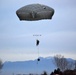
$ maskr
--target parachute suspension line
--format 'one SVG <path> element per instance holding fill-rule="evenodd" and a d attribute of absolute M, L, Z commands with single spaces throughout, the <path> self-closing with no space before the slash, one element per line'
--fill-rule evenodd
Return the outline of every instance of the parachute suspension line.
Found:
<path fill-rule="evenodd" d="M 38 51 L 38 59 L 39 57 L 39 46 L 37 47 L 38 49 L 37 48 Z"/>
<path fill-rule="evenodd" d="M 38 57 L 37 61 L 40 61 L 39 56 L 39 42 L 40 42 L 37 38 L 36 43 L 36 44 L 38 52 Z"/>
<path fill-rule="evenodd" d="M 39 61 L 39 46 L 37 46 L 37 51 L 38 55 L 37 60 L 37 65 Z"/>
<path fill-rule="evenodd" d="M 39 55 L 39 46 L 40 40 L 38 39 L 36 39 L 36 45 L 38 53 L 37 65 L 40 60 Z M 43 36 L 41 34 L 37 35 L 39 34 L 36 34 L 32 36 L 38 37 Z"/>

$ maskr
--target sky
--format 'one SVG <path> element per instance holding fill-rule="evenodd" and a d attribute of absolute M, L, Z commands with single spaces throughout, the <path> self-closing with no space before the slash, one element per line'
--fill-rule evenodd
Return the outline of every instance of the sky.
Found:
<path fill-rule="evenodd" d="M 8 61 L 18 61 L 33 60 L 37 58 L 38 58 L 38 49 L 39 51 L 39 56 L 42 57 L 55 56 L 53 55 L 60 54 L 64 56 L 64 57 L 76 59 L 76 0 L 5 0 L 0 0 L 0 58 L 1 58 L 3 62 Z M 31 4 L 37 4 L 37 3 L 46 5 L 53 8 L 55 11 L 54 16 L 53 14 L 52 20 L 48 20 L 30 21 L 20 21 L 16 14 L 16 11 L 20 8 L 26 5 Z M 40 42 L 39 47 L 36 47 L 36 39 L 40 40 Z M 42 35 L 37 37 L 32 35 Z"/>

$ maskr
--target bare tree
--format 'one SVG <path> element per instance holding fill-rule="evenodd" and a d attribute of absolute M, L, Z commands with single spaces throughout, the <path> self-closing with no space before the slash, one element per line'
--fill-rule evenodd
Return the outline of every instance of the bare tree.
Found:
<path fill-rule="evenodd" d="M 60 55 L 56 55 L 54 56 L 55 64 L 57 67 L 58 69 L 59 67 L 61 71 L 63 71 L 67 69 L 68 62 L 65 57 L 64 59 L 64 56 Z"/>
<path fill-rule="evenodd" d="M 3 67 L 3 63 L 1 59 L 0 60 L 0 73 L 2 68 Z"/>

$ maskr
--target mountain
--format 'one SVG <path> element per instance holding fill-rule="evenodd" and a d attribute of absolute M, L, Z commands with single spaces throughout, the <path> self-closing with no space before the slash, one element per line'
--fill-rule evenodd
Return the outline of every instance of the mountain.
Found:
<path fill-rule="evenodd" d="M 33 60 L 26 61 L 22 61 L 10 62 L 5 62 L 3 67 L 2 70 L 1 74 L 2 73 L 1 75 L 23 75 L 32 73 L 33 74 L 40 74 L 44 72 L 45 70 L 49 75 L 55 68 L 56 70 L 56 67 L 54 63 L 54 57 L 48 57 L 46 58 L 40 57 L 40 61 L 37 61 L 37 59 Z M 69 60 L 71 60 L 70 58 Z"/>

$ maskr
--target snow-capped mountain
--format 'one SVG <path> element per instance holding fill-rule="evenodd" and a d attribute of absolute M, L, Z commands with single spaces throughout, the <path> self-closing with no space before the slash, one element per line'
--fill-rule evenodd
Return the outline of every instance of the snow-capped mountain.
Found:
<path fill-rule="evenodd" d="M 44 72 L 45 71 L 50 74 L 55 68 L 56 70 L 56 67 L 54 63 L 54 57 L 48 57 L 46 58 L 40 57 L 40 61 L 37 61 L 37 59 L 33 60 L 26 61 L 22 61 L 10 62 L 5 62 L 3 67 L 2 70 L 1 75 L 14 75 L 21 74 L 19 75 L 27 74 L 31 74 L 29 73 L 36 74 L 40 74 Z"/>

